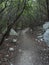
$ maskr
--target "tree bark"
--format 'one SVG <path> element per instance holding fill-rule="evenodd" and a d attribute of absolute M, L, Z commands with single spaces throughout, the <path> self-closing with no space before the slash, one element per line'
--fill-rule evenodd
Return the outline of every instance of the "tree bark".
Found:
<path fill-rule="evenodd" d="M 48 22 L 49 20 L 49 1 L 47 0 L 46 1 L 47 8 L 47 12 Z"/>

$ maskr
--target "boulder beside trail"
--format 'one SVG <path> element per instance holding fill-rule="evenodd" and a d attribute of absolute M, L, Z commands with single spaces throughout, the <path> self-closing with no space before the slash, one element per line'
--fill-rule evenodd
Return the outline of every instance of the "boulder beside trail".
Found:
<path fill-rule="evenodd" d="M 49 30 L 48 28 L 44 34 L 43 33 L 43 38 L 47 45 L 49 46 Z"/>
<path fill-rule="evenodd" d="M 20 34 L 18 33 L 12 28 L 10 31 L 9 35 L 13 35 L 18 36 Z M 5 28 L 5 29 L 2 33 L 4 34 L 7 30 L 7 28 Z"/>
<path fill-rule="evenodd" d="M 18 36 L 18 33 L 13 29 L 10 30 L 10 35 L 14 35 Z"/>
<path fill-rule="evenodd" d="M 45 24 L 43 24 L 43 28 L 46 32 L 47 29 L 49 29 L 49 22 L 45 22 Z"/>

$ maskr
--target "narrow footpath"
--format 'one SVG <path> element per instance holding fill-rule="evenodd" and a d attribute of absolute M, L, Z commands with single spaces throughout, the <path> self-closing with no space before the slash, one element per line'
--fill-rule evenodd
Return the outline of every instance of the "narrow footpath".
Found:
<path fill-rule="evenodd" d="M 19 52 L 15 60 L 15 65 L 43 65 L 41 61 L 41 59 L 38 48 L 37 49 L 37 45 L 33 38 L 31 38 L 28 34 L 23 31 L 22 31 L 19 41 L 20 43 L 19 48 Z"/>

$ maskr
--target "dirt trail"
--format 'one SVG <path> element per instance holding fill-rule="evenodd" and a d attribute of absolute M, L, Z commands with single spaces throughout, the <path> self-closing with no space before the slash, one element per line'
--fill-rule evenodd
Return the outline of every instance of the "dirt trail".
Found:
<path fill-rule="evenodd" d="M 17 57 L 15 61 L 15 65 L 43 65 L 41 61 L 41 59 L 39 53 L 38 54 L 39 51 L 37 47 L 37 45 L 33 38 L 32 38 L 26 33 L 22 31 L 19 42 L 21 42 L 19 46 L 19 52 Z"/>
<path fill-rule="evenodd" d="M 9 40 L 5 41 L 3 46 L 1 46 L 5 49 L 1 49 L 0 52 L 0 65 L 49 65 L 49 53 L 46 49 L 43 43 L 42 41 L 42 44 L 39 40 L 37 41 L 38 40 L 34 37 L 36 37 L 35 34 L 35 32 L 33 32 L 33 34 L 29 31 L 27 30 L 29 29 L 25 29 L 25 30 L 20 31 L 20 35 L 17 39 L 14 35 L 14 38 L 18 40 L 17 41 L 16 43 L 9 42 L 12 40 Z M 9 38 L 12 39 L 12 38 L 13 37 Z M 11 50 L 12 51 L 9 50 L 10 48 Z"/>

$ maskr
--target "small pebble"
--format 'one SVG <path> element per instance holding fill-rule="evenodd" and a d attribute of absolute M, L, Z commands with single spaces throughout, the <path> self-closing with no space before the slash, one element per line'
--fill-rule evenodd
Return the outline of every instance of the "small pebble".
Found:
<path fill-rule="evenodd" d="M 8 39 L 5 39 L 6 42 Z"/>
<path fill-rule="evenodd" d="M 6 56 L 7 57 L 9 57 L 8 53 Z"/>
<path fill-rule="evenodd" d="M 13 42 L 16 43 L 17 41 L 17 39 L 13 39 Z"/>
<path fill-rule="evenodd" d="M 10 47 L 12 48 L 9 48 L 10 51 L 14 51 L 14 48 Z"/>
<path fill-rule="evenodd" d="M 43 39 L 39 39 L 42 41 L 43 41 Z"/>

